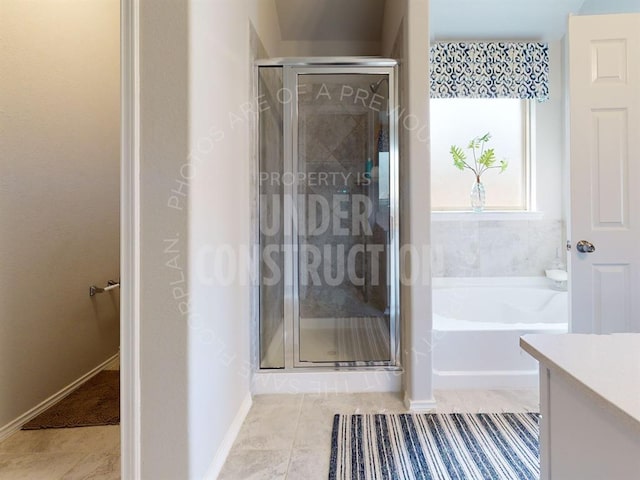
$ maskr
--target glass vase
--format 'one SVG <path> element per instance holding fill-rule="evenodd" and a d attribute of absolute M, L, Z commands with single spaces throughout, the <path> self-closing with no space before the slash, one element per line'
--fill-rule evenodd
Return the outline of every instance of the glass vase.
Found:
<path fill-rule="evenodd" d="M 470 195 L 470 199 L 471 207 L 473 211 L 478 213 L 483 211 L 485 206 L 486 198 L 485 188 L 482 182 L 481 183 L 478 178 L 474 183 Z"/>

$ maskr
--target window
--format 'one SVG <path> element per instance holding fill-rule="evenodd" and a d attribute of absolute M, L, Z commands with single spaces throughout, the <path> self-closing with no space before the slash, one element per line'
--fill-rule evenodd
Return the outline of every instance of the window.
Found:
<path fill-rule="evenodd" d="M 531 100 L 507 98 L 432 98 L 431 103 L 431 171 L 432 211 L 470 211 L 469 195 L 475 179 L 472 170 L 461 171 L 454 166 L 450 151 L 452 145 L 460 146 L 471 157 L 466 148 L 470 140 L 489 132 L 492 138 L 486 147 L 495 149 L 497 163 L 504 158 L 508 163 L 507 169 L 501 173 L 499 168 L 486 171 L 481 178 L 486 190 L 486 210 L 498 210 L 525 211 L 531 208 L 530 196 L 531 160 L 531 121 L 533 106 Z"/>

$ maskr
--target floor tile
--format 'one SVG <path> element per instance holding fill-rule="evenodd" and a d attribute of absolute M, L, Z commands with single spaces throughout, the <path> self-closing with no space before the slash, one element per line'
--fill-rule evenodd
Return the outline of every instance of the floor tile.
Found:
<path fill-rule="evenodd" d="M 405 411 L 405 407 L 399 394 L 397 393 L 358 393 L 354 394 L 308 394 L 304 396 L 303 409 L 303 413 L 319 407 L 333 410 L 333 413 L 355 414 L 358 413 L 383 413 L 393 411 Z"/>
<path fill-rule="evenodd" d="M 257 480 L 310 480 L 327 478 L 329 463 L 332 422 L 335 414 L 397 413 L 406 412 L 401 396 L 393 393 L 262 395 L 254 397 L 252 407 L 243 425 L 220 476 L 222 480 L 252 479 Z M 74 480 L 79 479 L 114 480 L 119 478 L 119 426 L 106 426 L 17 432 L 0 444 L 0 480 Z M 517 390 L 444 390 L 435 392 L 438 413 L 467 412 L 473 413 L 510 411 L 515 412 L 538 411 L 538 392 L 534 389 Z"/>
<path fill-rule="evenodd" d="M 512 403 L 519 406 L 525 412 L 539 412 L 539 394 L 537 389 L 529 389 L 525 390 L 508 390 L 503 393 L 511 399 Z"/>
<path fill-rule="evenodd" d="M 316 394 L 305 394 L 295 439 L 294 447 L 301 449 L 317 448 L 319 446 L 326 446 L 330 445 L 333 418 L 335 414 L 360 414 L 383 413 L 396 413 L 407 412 L 399 394 L 395 393 L 365 393 L 363 394 L 332 394 L 328 395 Z"/>
<path fill-rule="evenodd" d="M 473 413 L 526 412 L 528 407 L 533 407 L 528 411 L 536 411 L 537 397 L 537 390 L 525 390 L 521 391 L 501 390 L 486 390 L 471 389 L 467 390 L 457 390 L 452 392 L 457 398 L 459 402 L 458 411 Z M 447 391 L 437 392 L 447 396 Z"/>
<path fill-rule="evenodd" d="M 434 395 L 436 402 L 436 413 L 457 413 L 461 412 L 464 407 L 462 405 L 462 401 L 459 396 L 456 390 L 448 390 L 444 391 L 435 391 Z"/>
<path fill-rule="evenodd" d="M 331 450 L 328 444 L 326 448 L 304 449 L 294 449 L 292 452 L 287 473 L 287 480 L 326 480 L 328 477 Z"/>
<path fill-rule="evenodd" d="M 247 450 L 233 452 L 228 458 L 217 480 L 285 480 L 290 454 L 290 450 Z"/>
<path fill-rule="evenodd" d="M 273 394 L 275 395 L 257 395 L 252 398 L 252 409 L 258 409 L 272 407 L 300 408 L 304 396 L 301 394 L 287 394 L 279 395 Z"/>
<path fill-rule="evenodd" d="M 120 480 L 120 454 L 90 454 L 85 457 L 74 467 L 62 476 L 61 480 Z"/>
<path fill-rule="evenodd" d="M 63 474 L 73 468 L 85 455 L 78 453 L 58 453 L 14 454 L 0 453 L 0 480 L 59 480 Z"/>
<path fill-rule="evenodd" d="M 298 480 L 326 479 L 328 472 L 332 426 L 334 414 L 402 413 L 407 411 L 400 395 L 395 393 L 364 393 L 360 394 L 335 394 L 275 395 L 256 397 L 253 407 L 233 448 L 225 469 L 226 478 L 272 478 L 264 476 L 270 465 L 274 470 L 269 474 L 280 475 L 282 456 L 287 449 L 278 450 L 282 455 L 273 457 L 270 462 L 265 455 L 270 445 L 287 446 L 291 435 L 291 425 L 297 424 L 287 470 L 287 479 Z M 444 390 L 435 392 L 437 407 L 433 413 L 461 413 L 538 411 L 538 393 L 536 389 L 522 390 L 477 390 Z M 241 459 L 248 454 L 252 454 L 252 462 L 243 464 Z M 286 439 L 279 443 L 278 437 L 282 433 Z M 300 410 L 297 419 L 294 415 L 297 406 Z M 238 469 L 234 464 L 242 464 L 242 470 Z M 241 476 L 233 477 L 231 472 Z"/>
<path fill-rule="evenodd" d="M 120 431 L 119 426 L 99 426 L 97 427 L 85 427 L 19 431 L 0 443 L 0 453 L 24 454 L 29 453 L 55 453 L 59 452 L 70 453 L 93 453 L 112 452 L 120 443 Z"/>
<path fill-rule="evenodd" d="M 296 396 L 284 395 L 279 403 L 273 398 L 257 397 L 246 418 L 236 440 L 236 445 L 239 449 L 262 450 L 279 450 L 288 449 L 292 447 L 302 404 L 302 396 Z"/>

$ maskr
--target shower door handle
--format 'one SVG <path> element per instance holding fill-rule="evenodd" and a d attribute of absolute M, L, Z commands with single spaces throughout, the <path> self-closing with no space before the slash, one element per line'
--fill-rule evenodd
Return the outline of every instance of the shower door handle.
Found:
<path fill-rule="evenodd" d="M 585 240 L 581 240 L 577 242 L 576 247 L 577 250 L 582 253 L 593 253 L 595 250 L 595 246 L 591 243 Z"/>

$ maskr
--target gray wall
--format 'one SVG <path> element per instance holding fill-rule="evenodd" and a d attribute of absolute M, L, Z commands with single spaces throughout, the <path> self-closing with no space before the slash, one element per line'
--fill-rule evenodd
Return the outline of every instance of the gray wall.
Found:
<path fill-rule="evenodd" d="M 87 288 L 92 284 L 103 285 L 119 276 L 119 0 L 97 0 L 89 2 L 27 2 L 20 0 L 3 0 L 0 6 L 0 106 L 0 138 L 1 146 L 0 209 L 3 229 L 0 242 L 0 428 L 79 378 L 118 351 L 119 333 L 119 291 L 90 298 Z"/>
<path fill-rule="evenodd" d="M 188 87 L 189 63 L 188 36 L 188 4 L 169 0 L 141 0 L 140 5 L 140 211 L 141 222 L 140 283 L 141 322 L 140 326 L 141 414 L 141 442 L 142 478 L 166 479 L 187 478 L 189 470 L 188 403 L 188 309 L 183 315 L 179 308 L 180 303 L 174 296 L 174 287 L 189 294 L 189 242 L 188 213 L 190 198 L 172 193 L 172 189 L 188 193 L 188 187 L 177 183 L 186 180 L 180 173 L 180 167 L 185 164 L 189 149 Z M 176 196 L 170 205 L 169 199 Z"/>

